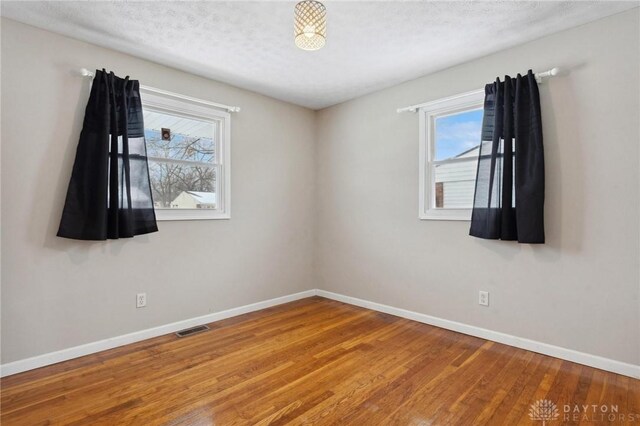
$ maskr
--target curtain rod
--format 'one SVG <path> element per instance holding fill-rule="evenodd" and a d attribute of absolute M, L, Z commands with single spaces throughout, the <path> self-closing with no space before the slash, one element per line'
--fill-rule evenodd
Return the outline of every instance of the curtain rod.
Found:
<path fill-rule="evenodd" d="M 212 102 L 175 93 L 147 86 L 140 85 L 140 89 L 149 92 L 165 95 L 210 106 L 226 110 L 228 113 L 240 112 L 241 108 L 237 106 L 231 106 Z M 95 74 L 86 68 L 81 68 L 79 71 L 81 76 L 93 78 Z"/>
<path fill-rule="evenodd" d="M 538 84 L 542 84 L 543 78 L 552 77 L 558 75 L 560 71 L 559 67 L 556 67 L 540 73 L 535 73 L 535 78 Z M 409 112 L 417 112 L 419 108 L 426 105 L 432 102 L 424 102 L 426 103 L 417 104 L 402 108 L 398 108 L 397 111 L 398 113 Z"/>

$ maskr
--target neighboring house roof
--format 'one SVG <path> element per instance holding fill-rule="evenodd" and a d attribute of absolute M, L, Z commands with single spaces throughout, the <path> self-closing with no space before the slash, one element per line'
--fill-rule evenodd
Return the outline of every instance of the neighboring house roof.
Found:
<path fill-rule="evenodd" d="M 199 204 L 215 204 L 216 202 L 216 194 L 212 192 L 206 192 L 188 191 L 184 191 L 188 194 L 194 197 Z"/>
<path fill-rule="evenodd" d="M 211 192 L 183 191 L 171 202 L 171 207 L 194 208 L 201 208 L 216 207 L 216 198 L 215 193 Z"/>
<path fill-rule="evenodd" d="M 469 154 L 471 154 L 475 151 L 478 151 L 480 147 L 480 144 L 477 145 L 459 154 L 452 158 L 455 158 L 468 157 L 473 156 Z M 473 155 L 477 156 L 477 153 Z"/>

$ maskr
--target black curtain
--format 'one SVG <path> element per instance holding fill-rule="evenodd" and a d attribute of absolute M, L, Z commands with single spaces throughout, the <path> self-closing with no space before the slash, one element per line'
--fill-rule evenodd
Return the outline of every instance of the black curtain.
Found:
<path fill-rule="evenodd" d="M 503 83 L 499 79 L 485 87 L 484 114 L 470 235 L 487 239 L 516 240 L 521 243 L 545 243 L 543 206 L 545 184 L 542 127 L 538 86 L 534 75 L 530 69 L 526 76 L 519 75 L 514 79 L 506 76 Z"/>
<path fill-rule="evenodd" d="M 83 240 L 101 240 L 123 238 L 157 231 L 154 207 L 150 186 L 144 131 L 143 116 L 138 81 L 120 78 L 103 70 L 96 70 L 86 111 L 59 229 L 57 236 Z"/>

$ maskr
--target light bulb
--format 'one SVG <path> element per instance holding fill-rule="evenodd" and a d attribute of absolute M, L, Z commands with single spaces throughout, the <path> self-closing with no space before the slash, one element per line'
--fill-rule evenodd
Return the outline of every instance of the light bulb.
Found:
<path fill-rule="evenodd" d="M 306 25 L 303 30 L 304 35 L 309 38 L 313 37 L 315 34 L 315 26 L 313 25 Z"/>

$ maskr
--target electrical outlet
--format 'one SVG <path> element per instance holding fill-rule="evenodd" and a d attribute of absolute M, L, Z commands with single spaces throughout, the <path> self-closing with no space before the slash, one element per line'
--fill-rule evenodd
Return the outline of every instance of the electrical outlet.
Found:
<path fill-rule="evenodd" d="M 485 306 L 489 306 L 489 292 L 485 291 L 479 291 L 479 304 Z"/>
<path fill-rule="evenodd" d="M 147 302 L 146 293 L 138 293 L 136 296 L 136 308 L 140 308 L 145 307 Z"/>

